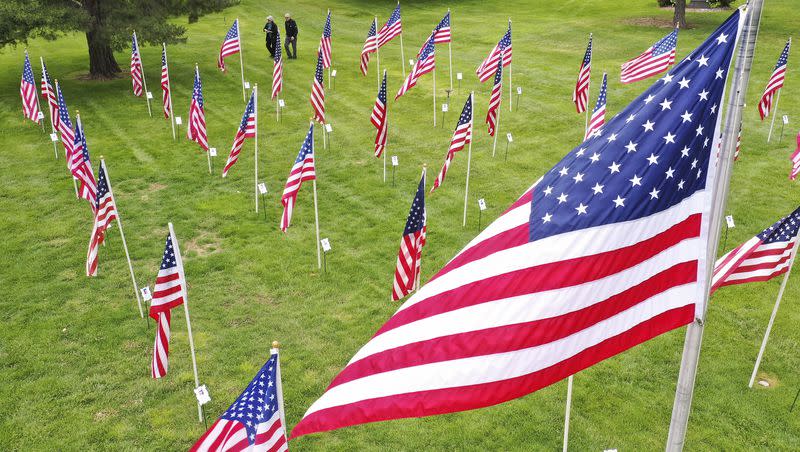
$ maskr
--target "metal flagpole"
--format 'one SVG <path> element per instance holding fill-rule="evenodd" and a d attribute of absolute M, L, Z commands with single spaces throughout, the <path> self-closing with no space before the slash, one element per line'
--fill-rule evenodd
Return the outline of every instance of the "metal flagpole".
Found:
<path fill-rule="evenodd" d="M 585 121 L 584 136 L 586 136 L 586 131 L 588 131 L 589 113 L 590 108 L 589 107 L 589 101 L 590 97 L 589 96 L 591 85 L 591 72 L 589 78 L 587 85 L 587 103 L 585 107 Z M 591 65 L 593 57 L 593 50 L 590 56 L 590 61 L 589 63 L 591 71 Z M 589 40 L 592 41 L 592 33 L 590 33 Z"/>
<path fill-rule="evenodd" d="M 510 60 L 509 63 L 508 69 L 509 81 L 509 100 L 512 98 L 512 64 Z M 509 18 L 508 23 L 509 31 L 511 28 L 511 18 Z M 512 102 L 509 101 L 509 107 L 509 111 L 512 111 Z"/>
<path fill-rule="evenodd" d="M 188 292 L 184 284 L 183 288 L 183 303 L 186 319 L 187 329 L 192 359 L 195 387 L 195 388 L 200 386 L 199 381 L 195 351 L 189 313 L 188 302 Z M 174 248 L 175 258 L 178 264 L 181 280 L 186 281 L 183 266 L 179 245 L 174 232 L 173 223 L 168 223 L 170 234 Z M 202 405 L 198 402 L 198 418 L 202 423 L 203 417 L 203 412 Z"/>
<path fill-rule="evenodd" d="M 131 260 L 123 230 L 119 210 L 117 207 L 116 217 L 121 239 L 124 249 L 131 277 L 140 315 L 140 317 L 144 318 L 142 305 L 138 288 L 137 282 L 136 282 Z M 114 196 L 109 174 L 102 155 L 100 163 L 106 175 L 106 182 L 114 204 L 116 207 L 116 200 Z"/>
<path fill-rule="evenodd" d="M 471 138 L 468 147 L 468 156 L 466 177 L 465 192 L 464 204 L 463 221 L 462 226 L 465 227 L 466 225 L 467 211 L 467 206 L 469 187 L 469 180 L 471 168 L 471 156 L 472 140 Z M 470 121 L 470 127 L 474 127 L 474 105 L 473 101 L 474 95 L 474 91 L 472 91 L 470 95 L 470 102 L 473 106 L 472 113 L 472 117 Z"/>
<path fill-rule="evenodd" d="M 781 284 L 777 298 L 773 308 L 769 322 L 762 341 L 761 345 L 748 386 L 750 388 L 752 388 L 769 338 L 779 307 L 788 280 L 796 257 L 798 247 L 795 245 L 790 258 L 789 266 Z"/>
<path fill-rule="evenodd" d="M 401 30 L 400 37 L 401 57 L 401 64 L 404 80 L 406 77 L 406 71 L 405 64 L 404 51 L 403 38 L 403 34 Z M 399 0 L 398 0 L 397 4 L 399 5 L 400 4 Z"/>
<path fill-rule="evenodd" d="M 168 101 L 170 113 L 170 117 L 173 139 L 176 140 L 175 124 L 173 107 L 171 94 L 172 88 L 170 83 L 168 94 Z M 165 43 L 162 42 L 164 52 L 165 60 L 165 65 L 167 72 L 167 77 L 169 81 L 169 75 Z"/>
<path fill-rule="evenodd" d="M 416 262 L 417 268 L 415 269 L 416 275 L 415 273 L 414 292 L 416 292 L 420 288 L 421 270 L 421 262 Z M 425 193 L 427 181 L 427 164 L 423 164 L 422 176 L 423 180 L 423 194 Z M 427 209 L 423 213 L 425 216 L 425 225 L 427 222 Z"/>
<path fill-rule="evenodd" d="M 436 117 L 437 113 L 436 108 L 436 70 L 434 65 L 433 74 L 433 126 L 436 127 Z"/>
<path fill-rule="evenodd" d="M 564 430 L 563 439 L 563 452 L 568 452 L 568 442 L 569 432 L 570 416 L 572 399 L 573 379 L 573 375 L 568 376 L 567 389 L 567 396 L 565 412 Z"/>
<path fill-rule="evenodd" d="M 50 107 L 50 102 L 49 95 L 48 93 L 47 99 L 47 103 L 49 115 L 51 126 L 51 133 L 56 133 L 55 129 L 52 115 L 52 111 Z M 58 156 L 57 149 L 57 145 L 56 141 L 51 140 L 53 144 L 55 157 L 57 160 Z M 40 55 L 40 61 L 42 68 L 43 77 L 44 77 L 45 67 L 42 57 Z M 51 87 L 48 89 L 52 89 L 52 85 Z"/>
<path fill-rule="evenodd" d="M 141 71 L 144 93 L 146 100 L 148 109 L 148 113 L 151 118 L 152 116 L 152 112 L 150 103 L 150 99 L 148 95 L 148 91 L 146 83 L 146 79 L 144 71 L 141 51 L 135 31 L 134 32 L 134 38 L 136 42 L 137 49 L 139 53 Z"/>
<path fill-rule="evenodd" d="M 328 87 L 330 90 L 331 86 L 331 74 L 332 60 L 331 63 L 329 67 L 328 68 Z M 330 10 L 329 8 L 327 14 L 330 15 Z M 321 52 L 321 45 L 319 51 Z M 323 36 L 324 34 L 324 29 L 323 31 Z"/>
<path fill-rule="evenodd" d="M 748 13 L 743 29 L 739 34 L 742 38 L 736 60 L 734 76 L 731 83 L 719 162 L 714 181 L 712 210 L 707 251 L 707 258 L 706 281 L 710 283 L 720 236 L 720 225 L 725 206 L 732 167 L 738 129 L 742 114 L 759 26 L 763 0 L 752 0 L 740 11 Z M 667 452 L 681 451 L 684 446 L 703 335 L 706 308 L 708 301 L 708 293 L 706 293 L 702 312 L 695 321 L 687 326 L 686 335 L 666 447 Z"/>
<path fill-rule="evenodd" d="M 77 184 L 77 179 L 72 174 L 70 157 L 67 153 L 67 149 L 64 145 L 65 157 L 66 164 L 68 171 L 68 177 L 72 178 L 76 199 L 79 199 Z M 57 94 L 60 90 L 60 85 L 57 79 L 54 79 L 56 92 Z M 63 145 L 63 139 L 62 142 Z"/>
<path fill-rule="evenodd" d="M 494 133 L 493 145 L 493 149 L 492 156 L 495 157 L 496 148 L 497 140 L 497 136 L 499 132 L 500 115 L 501 109 L 499 105 L 498 106 L 497 110 L 497 115 Z"/>
<path fill-rule="evenodd" d="M 387 151 L 385 145 L 382 154 L 383 152 L 383 181 L 385 184 L 386 180 L 386 153 Z"/>
<path fill-rule="evenodd" d="M 322 265 L 321 258 L 320 242 L 319 225 L 318 207 L 317 196 L 316 178 L 312 180 L 313 192 L 314 203 L 315 221 L 316 243 L 318 262 L 318 269 L 321 269 Z M 312 153 L 314 154 L 315 162 L 316 167 L 316 161 L 315 142 L 312 136 Z M 313 124 L 314 126 L 313 120 L 311 122 L 312 132 L 313 134 Z"/>
<path fill-rule="evenodd" d="M 279 342 L 277 340 L 272 342 L 272 349 L 270 350 L 270 354 L 277 354 L 278 358 L 276 361 L 276 381 L 276 389 L 279 407 L 282 426 L 287 426 L 285 419 L 284 408 L 284 403 L 282 387 L 280 364 L 280 354 L 279 350 L 280 346 Z"/>
<path fill-rule="evenodd" d="M 38 110 L 41 115 L 41 119 L 37 116 L 37 120 L 40 124 L 43 132 L 45 132 L 44 117 L 44 113 L 42 109 L 41 110 L 41 105 L 39 99 L 38 91 L 35 86 L 37 82 L 34 75 L 34 96 L 36 100 Z M 26 58 L 29 62 L 28 50 L 27 52 L 27 48 L 25 51 Z M 31 71 L 33 75 L 32 66 Z"/>
<path fill-rule="evenodd" d="M 239 19 L 237 16 L 236 22 L 237 30 L 237 35 L 239 40 L 239 44 L 240 50 L 239 49 L 240 60 L 240 67 L 241 79 L 242 87 L 243 101 L 247 101 L 246 97 L 245 86 L 244 72 L 243 57 L 243 42 L 239 26 Z"/>
<path fill-rule="evenodd" d="M 771 115 L 772 113 L 772 118 L 769 131 L 768 134 L 767 142 L 769 143 L 771 141 L 771 137 L 773 130 L 775 119 L 777 116 L 779 100 L 780 100 L 780 96 L 782 89 L 778 91 L 776 101 L 774 107 L 770 113 Z"/>
<path fill-rule="evenodd" d="M 257 83 L 253 86 L 254 110 L 255 129 L 254 144 L 254 187 L 255 209 L 257 215 L 259 211 L 258 171 L 258 119 L 257 96 L 258 98 L 257 89 Z"/>
<path fill-rule="evenodd" d="M 450 16 L 451 30 L 451 36 L 450 41 L 448 41 L 449 66 L 450 91 L 452 92 L 453 90 L 453 82 L 452 59 L 452 50 L 451 46 L 452 36 L 452 18 L 450 15 L 450 10 L 448 7 L 448 16 Z"/>
<path fill-rule="evenodd" d="M 381 79 L 380 66 L 379 47 L 378 39 L 379 35 L 378 30 L 378 20 L 376 15 L 374 21 L 375 28 L 376 32 L 375 36 L 376 54 L 376 71 L 378 79 L 378 89 L 380 89 L 382 81 Z"/>

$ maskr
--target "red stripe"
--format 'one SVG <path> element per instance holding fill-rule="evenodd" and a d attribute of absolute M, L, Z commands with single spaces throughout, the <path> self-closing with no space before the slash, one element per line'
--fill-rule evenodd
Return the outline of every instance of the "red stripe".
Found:
<path fill-rule="evenodd" d="M 743 279 L 735 280 L 726 280 L 721 282 L 717 287 L 721 287 L 731 285 L 736 285 L 745 283 L 756 282 L 762 282 L 767 281 L 777 276 L 784 274 L 788 271 L 788 267 L 770 274 Z"/>
<path fill-rule="evenodd" d="M 192 447 L 189 452 L 193 452 L 198 450 L 199 445 L 203 443 L 203 442 L 214 429 L 218 423 L 222 421 L 222 419 L 217 419 L 212 425 L 196 442 Z"/>
<path fill-rule="evenodd" d="M 467 249 L 457 256 L 442 268 L 430 281 L 438 278 L 464 265 L 503 250 L 519 246 L 529 242 L 529 225 L 527 222 L 516 227 L 500 233 L 479 243 L 472 247 Z"/>

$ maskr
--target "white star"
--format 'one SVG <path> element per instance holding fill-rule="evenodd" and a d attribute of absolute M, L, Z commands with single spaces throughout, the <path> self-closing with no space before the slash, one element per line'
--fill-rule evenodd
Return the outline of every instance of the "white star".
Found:
<path fill-rule="evenodd" d="M 671 109 L 671 107 L 672 101 L 669 101 L 665 98 L 663 102 L 659 104 L 662 108 L 662 111 L 666 110 Z"/>
<path fill-rule="evenodd" d="M 696 178 L 698 178 L 699 179 L 702 173 L 702 169 L 698 170 L 698 172 Z"/>
<path fill-rule="evenodd" d="M 576 183 L 580 182 L 583 180 L 583 176 L 584 176 L 582 173 L 578 172 L 573 178 L 575 182 Z"/>
<path fill-rule="evenodd" d="M 681 151 L 682 157 L 688 157 L 689 153 L 690 150 L 688 146 L 685 146 Z"/>
<path fill-rule="evenodd" d="M 655 186 L 653 189 L 649 194 L 652 200 L 653 199 L 658 199 L 658 195 L 659 191 L 655 189 Z"/>
<path fill-rule="evenodd" d="M 701 100 L 708 100 L 707 95 L 708 97 L 709 92 L 708 92 L 704 89 L 702 92 L 698 93 L 699 96 Z"/>
<path fill-rule="evenodd" d="M 603 193 L 603 190 L 604 186 L 599 184 L 600 183 L 596 183 L 594 187 L 592 187 L 594 194 L 598 194 Z"/>
<path fill-rule="evenodd" d="M 667 180 L 668 179 L 673 178 L 673 177 L 675 170 L 671 167 L 670 166 L 666 172 L 665 172 Z"/>
<path fill-rule="evenodd" d="M 611 166 L 607 167 L 610 169 L 611 173 L 611 174 L 620 172 L 620 167 L 622 166 L 616 163 L 617 162 L 612 162 Z"/>
<path fill-rule="evenodd" d="M 547 213 L 541 218 L 543 221 L 543 223 L 546 223 L 551 221 L 552 215 L 548 213 Z"/>
<path fill-rule="evenodd" d="M 674 139 L 676 136 L 677 135 L 673 135 L 669 131 L 667 135 L 663 137 L 665 140 L 665 144 L 671 143 L 675 143 Z"/>
<path fill-rule="evenodd" d="M 632 114 L 626 119 L 626 123 L 629 123 L 635 119 L 635 115 L 633 114 Z"/>
<path fill-rule="evenodd" d="M 548 185 L 543 192 L 546 195 L 544 196 L 548 196 L 552 193 L 553 187 Z"/>
<path fill-rule="evenodd" d="M 666 84 L 671 82 L 673 78 L 673 75 L 670 74 L 666 74 L 662 79 L 662 81 Z"/>
<path fill-rule="evenodd" d="M 709 142 L 709 138 L 707 136 L 704 141 L 704 148 L 708 146 Z"/>
<path fill-rule="evenodd" d="M 686 110 L 684 114 L 680 116 L 684 119 L 683 120 L 682 122 L 691 122 L 692 115 L 693 114 L 687 111 L 689 110 Z"/>
<path fill-rule="evenodd" d="M 694 159 L 691 164 L 691 168 L 693 169 L 696 168 L 698 161 L 697 159 Z"/>
<path fill-rule="evenodd" d="M 637 150 L 637 143 L 632 143 L 634 142 L 630 141 L 629 142 L 625 147 L 628 151 L 627 152 L 629 153 L 638 151 Z"/>
<path fill-rule="evenodd" d="M 612 142 L 616 140 L 617 136 L 617 134 L 615 133 L 613 133 L 607 138 L 608 142 Z"/>
<path fill-rule="evenodd" d="M 588 206 L 587 206 L 582 203 L 580 203 L 578 207 L 577 207 L 574 209 L 578 212 L 577 215 L 586 214 Z"/>
<path fill-rule="evenodd" d="M 719 45 L 723 43 L 727 43 L 727 39 L 728 35 L 726 35 L 723 33 L 721 33 L 716 40 L 717 40 L 717 44 Z"/>
<path fill-rule="evenodd" d="M 598 155 L 595 151 L 590 158 L 591 162 L 593 163 L 597 162 L 600 158 L 599 153 Z"/>
<path fill-rule="evenodd" d="M 724 72 L 722 68 L 720 68 L 716 71 L 715 78 L 716 79 L 721 79 L 723 78 L 723 74 Z"/>
<path fill-rule="evenodd" d="M 656 123 L 652 122 L 648 119 L 646 123 L 642 124 L 642 125 L 645 129 L 645 131 L 653 131 L 653 128 L 655 124 Z"/>
<path fill-rule="evenodd" d="M 562 194 L 558 197 L 557 198 L 559 202 L 559 204 L 563 203 L 567 201 L 568 195 L 561 193 Z"/>
<path fill-rule="evenodd" d="M 715 103 L 711 108 L 711 112 L 712 114 L 716 114 L 717 106 Z"/>
<path fill-rule="evenodd" d="M 681 81 L 678 82 L 679 86 L 680 84 L 680 89 L 688 88 L 689 87 L 689 83 L 691 80 L 684 77 L 683 77 Z"/>
<path fill-rule="evenodd" d="M 678 184 L 678 188 L 681 189 L 683 189 L 684 185 L 684 180 L 681 180 Z"/>
<path fill-rule="evenodd" d="M 635 175 L 634 175 L 632 179 L 629 179 L 629 180 L 632 184 L 632 186 L 641 186 L 641 178 Z"/>
<path fill-rule="evenodd" d="M 703 134 L 703 126 L 701 125 L 700 124 L 696 130 L 696 136 L 704 135 Z"/>
<path fill-rule="evenodd" d="M 654 155 L 656 154 L 651 153 L 651 155 L 646 159 L 649 161 L 649 165 L 653 165 L 658 163 L 658 157 Z"/>
<path fill-rule="evenodd" d="M 708 61 L 709 59 L 703 55 L 701 55 L 701 56 L 698 61 L 697 60 L 699 66 L 697 67 L 708 66 Z"/>
<path fill-rule="evenodd" d="M 583 156 L 585 152 L 586 149 L 582 147 L 581 147 L 576 154 L 578 156 Z"/>
<path fill-rule="evenodd" d="M 562 168 L 559 172 L 560 175 L 563 176 L 567 175 L 568 171 L 568 168 L 566 167 L 562 167 Z"/>
<path fill-rule="evenodd" d="M 618 207 L 624 207 L 624 204 L 625 198 L 622 198 L 618 195 L 616 199 L 612 200 L 615 204 L 615 208 Z"/>
<path fill-rule="evenodd" d="M 654 96 L 652 95 L 650 95 L 644 100 L 645 104 L 649 104 L 654 98 Z"/>

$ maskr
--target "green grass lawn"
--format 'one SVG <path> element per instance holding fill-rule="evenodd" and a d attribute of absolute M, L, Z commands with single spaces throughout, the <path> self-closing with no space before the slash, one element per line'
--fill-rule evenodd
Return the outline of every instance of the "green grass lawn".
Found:
<path fill-rule="evenodd" d="M 173 222 L 183 251 L 200 378 L 214 398 L 206 408 L 209 424 L 229 405 L 267 358 L 272 339 L 281 340 L 286 419 L 293 427 L 348 359 L 398 307 L 388 300 L 399 239 L 422 165 L 428 163 L 432 179 L 441 166 L 457 116 L 470 90 L 476 90 L 476 120 L 468 226 L 461 228 L 466 154 L 458 155 L 443 187 L 428 198 L 428 238 L 423 267 L 424 282 L 477 233 L 477 198 L 487 199 L 484 226 L 580 140 L 585 119 L 575 113 L 570 95 L 589 32 L 595 35 L 593 103 L 601 71 L 609 71 L 608 110 L 614 115 L 648 85 L 620 86 L 618 65 L 648 47 L 669 30 L 651 24 L 670 21 L 671 11 L 658 9 L 653 1 L 464 1 L 453 4 L 453 72 L 464 72 L 462 88 L 455 92 L 443 127 L 432 128 L 432 79 L 428 76 L 398 102 L 390 101 L 389 155 L 400 156 L 395 185 L 381 182 L 381 163 L 372 156 L 374 131 L 368 120 L 377 89 L 374 63 L 365 79 L 358 70 L 359 55 L 370 20 L 376 13 L 383 22 L 393 7 L 390 2 L 299 0 L 290 6 L 300 28 L 299 59 L 285 62 L 285 116 L 277 123 L 268 95 L 273 65 L 263 45 L 263 17 L 282 15 L 284 5 L 244 0 L 241 5 L 188 26 L 186 44 L 169 47 L 175 111 L 186 119 L 194 64 L 198 61 L 204 84 L 209 140 L 219 151 L 213 177 L 207 173 L 206 158 L 180 127 L 178 141 L 172 141 L 169 123 L 160 116 L 159 47 L 141 49 L 150 89 L 156 95 L 151 119 L 143 100 L 132 96 L 128 77 L 106 82 L 85 81 L 88 63 L 84 36 L 71 34 L 56 41 L 33 40 L 29 47 L 37 78 L 42 55 L 53 77 L 59 79 L 71 114 L 80 110 L 95 165 L 105 156 L 139 283 L 153 285 L 169 222 Z M 169 375 L 158 382 L 148 376 L 154 329 L 139 317 L 118 232 L 114 229 L 100 252 L 100 276 L 89 280 L 83 273 L 92 218 L 87 203 L 75 199 L 62 156 L 56 161 L 47 135 L 22 117 L 18 89 L 24 48 L 0 51 L 0 161 L 1 261 L 0 282 L 0 450 L 186 450 L 205 430 L 197 420 L 185 317 L 178 310 L 173 318 Z M 747 382 L 780 280 L 721 289 L 710 307 L 687 443 L 691 450 L 797 450 L 800 446 L 800 413 L 787 411 L 800 384 L 799 282 L 790 281 L 761 369 L 774 383 L 770 389 L 747 390 Z M 577 450 L 659 450 L 665 444 L 684 335 L 681 328 L 576 374 L 570 444 Z M 509 403 L 471 412 L 358 426 L 295 440 L 290 446 L 304 450 L 550 450 L 560 448 L 566 385 L 564 381 Z M 766 1 L 745 115 L 742 156 L 734 168 L 728 212 L 737 220 L 726 241 L 728 250 L 798 206 L 798 188 L 787 179 L 799 111 L 794 54 L 779 111 L 792 119 L 781 142 L 766 143 L 768 124 L 759 122 L 756 101 L 797 18 L 795 1 Z M 308 96 L 326 7 L 332 8 L 335 89 L 327 91 L 327 113 L 333 128 L 331 147 L 324 151 L 318 135 L 317 168 L 321 236 L 332 242 L 327 274 L 317 270 L 311 185 L 303 187 L 288 235 L 279 233 L 280 191 L 308 127 Z M 241 17 L 246 80 L 260 85 L 259 178 L 269 186 L 265 219 L 254 214 L 252 140 L 226 180 L 219 176 L 243 110 L 237 58 L 230 59 L 231 72 L 223 75 L 214 67 L 221 39 L 235 17 Z M 503 140 L 494 159 L 483 123 L 490 84 L 478 85 L 473 70 L 505 30 L 507 17 L 514 19 L 513 85 L 524 88 L 517 112 L 509 113 L 505 96 L 499 132 L 515 134 L 505 162 Z M 448 6 L 427 0 L 403 2 L 405 57 L 411 58 Z M 689 13 L 690 29 L 681 31 L 677 57 L 682 58 L 730 13 Z M 381 63 L 388 68 L 390 97 L 401 83 L 399 41 L 381 49 Z M 446 51 L 438 50 L 437 93 L 440 103 L 449 84 Z M 127 67 L 128 51 L 115 55 Z"/>

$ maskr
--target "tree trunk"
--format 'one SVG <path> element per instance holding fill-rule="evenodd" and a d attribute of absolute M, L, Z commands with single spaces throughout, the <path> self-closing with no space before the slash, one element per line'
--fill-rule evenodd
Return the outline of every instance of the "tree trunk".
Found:
<path fill-rule="evenodd" d="M 104 24 L 99 0 L 83 0 L 83 6 L 90 18 L 90 22 L 86 34 L 90 63 L 90 77 L 96 79 L 105 79 L 115 77 L 121 70 L 113 55 L 113 51 L 110 45 L 109 37 L 109 33 L 105 33 L 103 29 Z"/>
<path fill-rule="evenodd" d="M 673 23 L 675 27 L 684 29 L 687 27 L 686 20 L 686 0 L 674 0 L 674 14 Z"/>

